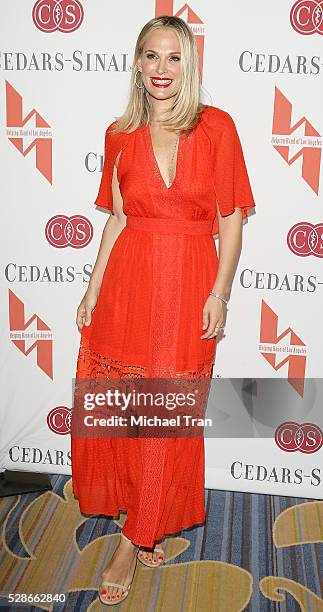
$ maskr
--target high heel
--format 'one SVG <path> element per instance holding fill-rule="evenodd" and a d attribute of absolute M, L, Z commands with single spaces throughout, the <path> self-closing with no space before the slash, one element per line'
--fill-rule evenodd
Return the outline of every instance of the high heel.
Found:
<path fill-rule="evenodd" d="M 128 585 L 124 585 L 110 581 L 104 580 L 101 582 L 99 592 L 99 598 L 102 604 L 107 605 L 113 605 L 118 604 L 125 600 L 129 593 L 136 569 L 136 564 L 134 570 L 132 579 Z M 116 599 L 112 600 L 106 599 L 107 595 L 107 591 L 103 589 L 102 591 L 102 587 L 108 587 L 113 586 L 123 591 L 123 594 L 120 596 L 112 596 Z M 121 537 L 129 542 L 132 542 L 124 535 L 121 530 Z M 137 556 L 136 558 L 136 562 L 137 564 Z"/>

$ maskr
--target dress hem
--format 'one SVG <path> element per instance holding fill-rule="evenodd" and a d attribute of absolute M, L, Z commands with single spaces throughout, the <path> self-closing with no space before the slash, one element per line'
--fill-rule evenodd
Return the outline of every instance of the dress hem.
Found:
<path fill-rule="evenodd" d="M 131 537 L 131 533 L 125 533 L 121 527 L 124 535 L 130 539 L 134 545 L 139 546 L 145 548 L 152 548 L 157 544 L 155 543 L 160 543 L 163 539 L 169 535 L 173 536 L 180 533 L 184 530 L 191 528 L 195 528 L 204 524 L 206 519 L 206 513 L 204 510 L 202 517 L 194 519 L 195 520 L 189 522 L 189 524 L 185 524 L 179 528 L 167 531 L 164 532 L 162 537 L 154 540 L 153 544 L 149 543 L 139 543 L 136 539 Z M 78 498 L 74 493 L 74 497 L 79 503 L 80 510 L 81 514 L 87 515 L 88 518 L 95 516 L 102 515 L 112 520 L 115 520 L 119 518 L 121 512 L 127 513 L 127 509 L 119 509 L 119 512 L 115 514 L 107 513 L 106 511 L 102 512 L 98 511 L 86 511 L 82 509 Z"/>

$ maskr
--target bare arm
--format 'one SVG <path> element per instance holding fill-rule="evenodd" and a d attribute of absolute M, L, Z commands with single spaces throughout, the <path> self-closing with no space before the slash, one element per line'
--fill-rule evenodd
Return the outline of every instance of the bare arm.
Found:
<path fill-rule="evenodd" d="M 241 208 L 236 208 L 234 213 L 222 218 L 218 211 L 219 234 L 219 264 L 216 281 L 212 290 L 227 299 L 231 298 L 230 297 L 234 277 L 240 257 L 242 245 L 242 212 Z"/>
<path fill-rule="evenodd" d="M 113 245 L 126 224 L 126 216 L 123 212 L 123 202 L 119 187 L 117 176 L 117 165 L 120 154 L 119 152 L 114 166 L 112 180 L 113 208 L 114 214 L 110 214 L 108 219 L 104 227 L 98 253 L 90 279 L 88 288 L 77 310 L 76 324 L 80 332 L 84 324 L 89 326 L 92 316 L 92 311 L 96 305 L 104 273 Z"/>
<path fill-rule="evenodd" d="M 221 214 L 218 207 L 219 239 L 219 265 L 216 280 L 212 290 L 226 299 L 230 298 L 233 280 L 237 267 L 241 252 L 242 244 L 242 212 L 241 208 L 236 208 L 233 214 L 221 218 Z M 218 332 L 215 326 L 220 326 L 225 324 L 227 308 L 224 302 L 210 295 L 206 300 L 203 311 L 203 330 L 209 328 L 200 338 L 211 338 L 217 335 Z"/>

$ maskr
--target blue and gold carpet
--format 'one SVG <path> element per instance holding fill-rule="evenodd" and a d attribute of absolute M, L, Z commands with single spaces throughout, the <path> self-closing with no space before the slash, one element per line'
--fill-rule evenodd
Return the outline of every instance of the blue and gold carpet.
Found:
<path fill-rule="evenodd" d="M 299 612 L 323 612 L 323 502 L 305 499 L 213 490 L 205 490 L 207 519 L 205 525 L 183 531 L 176 536 L 167 539 L 166 554 L 167 562 L 163 567 L 150 569 L 139 563 L 129 595 L 123 603 L 113 606 L 112 610 L 147 612 L 232 612 L 245 610 L 249 612 Z M 120 520 L 110 520 L 105 517 L 86 518 L 80 514 L 77 500 L 73 497 L 70 476 L 52 476 L 53 491 L 0 499 L 0 609 L 34 611 L 93 611 L 105 609 L 97 597 L 100 575 L 117 544 L 125 516 L 120 514 Z M 29 601 L 8 605 L 7 593 L 34 593 L 53 594 L 42 601 Z"/>

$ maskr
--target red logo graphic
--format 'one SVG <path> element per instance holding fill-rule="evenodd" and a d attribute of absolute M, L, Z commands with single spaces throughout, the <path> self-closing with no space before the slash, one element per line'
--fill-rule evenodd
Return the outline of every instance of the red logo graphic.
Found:
<path fill-rule="evenodd" d="M 322 147 L 322 139 L 320 135 L 310 122 L 304 116 L 291 126 L 292 114 L 292 105 L 276 86 L 275 95 L 272 134 L 272 143 L 274 147 L 287 163 L 291 165 L 300 157 L 302 157 L 302 176 L 305 181 L 313 190 L 317 195 L 319 191 L 320 171 Z"/>
<path fill-rule="evenodd" d="M 52 133 L 49 125 L 35 109 L 31 110 L 27 116 L 23 119 L 23 106 L 22 97 L 7 80 L 6 83 L 6 102 L 7 124 L 7 137 L 25 158 L 34 147 L 36 150 L 36 167 L 47 180 L 52 184 Z M 25 149 L 23 149 L 27 140 L 28 144 Z"/>
<path fill-rule="evenodd" d="M 295 31 L 304 35 L 310 35 L 316 33 L 323 35 L 323 3 L 316 0 L 298 0 L 293 6 L 290 13 L 290 22 Z"/>
<path fill-rule="evenodd" d="M 71 425 L 72 410 L 69 409 L 63 406 L 58 406 L 51 410 L 47 417 L 47 424 L 50 430 L 54 433 L 60 435 L 65 435 L 70 433 Z"/>
<path fill-rule="evenodd" d="M 294 452 L 298 450 L 303 453 L 310 454 L 316 452 L 321 449 L 323 442 L 323 433 L 319 426 L 312 423 L 307 423 L 299 424 L 295 422 L 284 422 L 276 429 L 275 436 L 275 440 L 278 447 L 282 450 L 288 452 Z"/>
<path fill-rule="evenodd" d="M 77 0 L 38 0 L 34 6 L 32 16 L 34 23 L 38 29 L 46 33 L 50 32 L 59 31 L 67 33 L 73 32 L 79 28 L 84 18 L 84 12 L 81 3 Z"/>
<path fill-rule="evenodd" d="M 262 300 L 259 350 L 263 356 L 276 371 L 288 363 L 288 381 L 298 394 L 303 397 L 306 362 L 306 346 L 295 332 L 289 327 L 278 336 L 278 317 L 272 309 Z M 279 361 L 280 356 L 282 357 Z"/>
<path fill-rule="evenodd" d="M 45 234 L 48 241 L 51 245 L 57 248 L 65 248 L 69 246 L 76 249 L 83 248 L 89 244 L 93 236 L 93 226 L 87 218 L 81 215 L 74 215 L 70 217 L 63 215 L 55 215 L 46 223 Z"/>
<path fill-rule="evenodd" d="M 203 68 L 204 42 L 205 35 L 204 34 L 204 23 L 186 2 L 174 15 L 174 0 L 156 0 L 155 17 L 166 15 L 173 15 L 181 18 L 189 25 L 195 37 L 199 55 L 199 60 L 200 78 L 202 82 Z"/>
<path fill-rule="evenodd" d="M 38 315 L 34 314 L 25 322 L 25 310 L 23 302 L 9 288 L 9 313 L 10 339 L 17 348 L 27 357 L 35 348 L 37 355 L 37 366 L 49 377 L 53 380 L 52 338 L 52 333 L 50 329 L 42 319 Z"/>
<path fill-rule="evenodd" d="M 295 224 L 289 231 L 287 237 L 287 243 L 290 250 L 296 255 L 302 257 L 306 257 L 312 255 L 323 259 L 323 223 L 315 224 L 316 225 L 303 221 Z"/>

